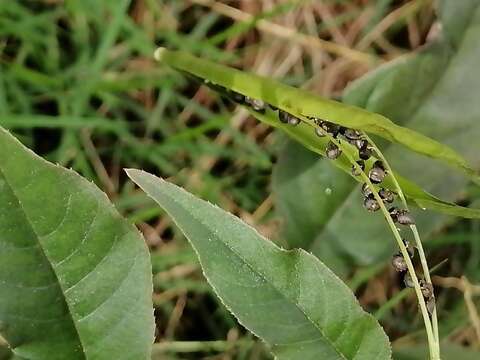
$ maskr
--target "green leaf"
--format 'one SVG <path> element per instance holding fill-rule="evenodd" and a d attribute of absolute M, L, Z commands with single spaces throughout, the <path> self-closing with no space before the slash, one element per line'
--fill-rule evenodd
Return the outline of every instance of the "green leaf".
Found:
<path fill-rule="evenodd" d="M 206 278 L 227 307 L 245 327 L 267 342 L 278 359 L 385 359 L 390 358 L 390 347 L 386 335 L 373 317 L 362 310 L 352 293 L 326 266 L 313 256 L 302 250 L 285 251 L 263 237 L 252 228 L 235 217 L 219 208 L 195 197 L 179 187 L 140 170 L 127 170 L 129 177 L 160 205 L 173 219 L 191 243 L 198 255 Z"/>
<path fill-rule="evenodd" d="M 474 180 L 480 182 L 480 176 L 470 167 L 465 159 L 451 148 L 410 129 L 399 126 L 382 115 L 369 112 L 360 108 L 316 96 L 309 92 L 286 85 L 267 78 L 247 73 L 199 58 L 183 52 L 175 51 L 170 51 L 164 48 L 158 48 L 155 55 L 157 59 L 177 69 L 209 81 L 216 85 L 232 90 L 252 98 L 261 99 L 278 108 L 302 118 L 315 117 L 330 121 L 347 127 L 362 130 L 368 133 L 374 134 L 393 142 L 399 143 L 419 153 L 435 159 L 441 160 L 462 170 Z M 296 134 L 298 128 L 292 128 L 291 133 Z M 304 134 L 297 134 L 301 141 Z"/>
<path fill-rule="evenodd" d="M 477 60 L 480 56 L 480 48 L 476 45 L 480 32 L 480 2 L 463 0 L 452 6 L 448 1 L 440 4 L 444 32 L 440 38 L 416 53 L 398 59 L 381 67 L 355 82 L 347 89 L 344 99 L 348 102 L 385 115 L 401 124 L 422 132 L 459 150 L 461 154 L 474 165 L 480 168 L 477 143 L 480 136 L 480 104 L 472 94 L 480 91 L 480 75 L 477 70 Z M 350 263 L 368 264 L 382 259 L 394 249 L 390 232 L 381 216 L 372 216 L 362 209 L 360 189 L 352 183 L 351 188 L 333 185 L 331 197 L 318 193 L 316 200 L 317 207 L 311 210 L 319 214 L 313 223 L 297 222 L 291 214 L 302 212 L 303 204 L 311 200 L 299 192 L 297 202 L 289 202 L 282 192 L 288 189 L 283 185 L 288 181 L 289 188 L 321 186 L 316 171 L 326 171 L 325 161 L 321 159 L 314 161 L 309 151 L 298 151 L 295 159 L 282 155 L 274 172 L 274 193 L 282 216 L 288 219 L 287 227 L 307 227 L 311 229 L 309 236 L 302 239 L 294 238 L 286 231 L 287 242 L 293 244 L 302 243 L 304 248 L 312 251 L 329 265 L 333 248 L 335 254 L 349 259 Z M 418 182 L 425 189 L 451 201 L 463 198 L 468 180 L 453 173 L 445 165 L 431 166 L 431 162 L 417 154 L 405 153 L 399 146 L 392 145 L 383 147 L 384 153 L 394 169 Z M 438 211 L 446 214 L 478 218 L 478 209 L 470 209 L 431 199 L 429 194 L 420 190 L 418 186 L 411 184 L 408 196 L 421 208 Z M 423 238 L 427 239 L 453 219 L 427 211 L 415 211 L 415 217 Z M 338 206 L 330 212 L 330 217 L 323 221 L 320 213 L 325 202 L 330 201 L 333 196 Z M 332 171 L 321 178 L 323 182 L 329 184 L 338 180 L 338 175 Z M 302 163 L 308 159 L 311 165 L 300 175 L 295 174 L 298 163 Z M 454 43 L 448 39 L 456 39 Z"/>
<path fill-rule="evenodd" d="M 35 155 L 5 130 L 0 127 L 0 332 L 9 344 L 14 354 L 25 359 L 146 359 L 150 356 L 154 327 L 151 295 L 152 291 L 151 268 L 148 251 L 139 232 L 119 215 L 102 192 L 97 187 L 74 172 L 49 163 Z"/>
<path fill-rule="evenodd" d="M 263 99 L 276 106 L 296 114 L 303 110 L 292 111 L 289 107 L 290 101 L 295 96 L 299 97 L 298 105 L 305 99 L 310 99 L 312 103 L 316 98 L 312 95 L 303 91 L 253 75 L 248 74 L 203 60 L 181 52 L 171 52 L 162 48 L 162 59 L 174 67 L 195 75 L 210 79 L 221 85 L 250 96 Z M 415 183 L 404 178 L 397 174 L 396 176 L 399 181 L 406 196 L 410 200 L 417 206 L 452 215 L 470 218 L 480 218 L 480 210 L 465 208 L 443 201 L 424 191 Z M 310 123 L 303 122 L 295 127 L 279 122 L 277 113 L 269 109 L 264 114 L 250 110 L 251 114 L 261 121 L 280 129 L 309 149 L 323 156 L 328 139 L 316 137 Z M 368 123 L 363 117 L 370 115 L 376 118 L 377 114 L 371 114 L 363 110 L 318 98 L 319 104 L 326 102 L 335 108 L 339 113 L 343 113 L 345 107 L 355 114 L 356 110 L 363 115 L 358 117 L 357 122 L 352 125 L 356 128 L 363 128 L 359 124 Z M 351 175 L 351 166 L 346 156 L 343 154 L 332 163 Z M 389 174 L 384 182 L 384 186 L 389 188 L 394 189 L 392 178 Z M 272 100 L 271 93 L 278 87 L 279 97 L 284 101 Z M 354 147 L 348 144 L 344 144 L 349 150 L 350 154 L 354 156 Z M 348 112 L 344 116 L 351 119 L 353 115 Z M 330 117 L 321 116 L 323 118 L 337 120 Z M 367 167 L 373 163 L 373 158 Z M 359 177 L 353 177 L 359 182 Z M 282 106 L 277 104 L 288 104 Z"/>

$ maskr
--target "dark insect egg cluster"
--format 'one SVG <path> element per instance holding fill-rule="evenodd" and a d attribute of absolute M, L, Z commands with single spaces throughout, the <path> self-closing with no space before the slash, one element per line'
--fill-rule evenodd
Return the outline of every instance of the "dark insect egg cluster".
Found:
<path fill-rule="evenodd" d="M 365 162 L 371 158 L 373 154 L 372 149 L 369 143 L 364 137 L 361 131 L 355 129 L 347 128 L 331 122 L 315 117 L 307 117 L 317 125 L 315 129 L 315 134 L 320 137 L 324 137 L 328 135 L 336 139 L 341 135 L 345 140 L 357 148 L 358 152 L 358 159 L 352 167 L 351 171 L 353 176 L 360 176 L 365 170 L 366 166 Z M 302 120 L 296 116 L 267 103 L 260 99 L 255 99 L 206 81 L 205 83 L 209 86 L 216 89 L 221 87 L 221 93 L 225 95 L 234 102 L 249 106 L 254 110 L 259 112 L 264 113 L 268 107 L 273 111 L 278 111 L 278 118 L 280 122 L 294 126 L 298 125 Z M 387 174 L 384 164 L 380 160 L 376 160 L 368 172 L 369 180 L 376 185 L 381 184 L 385 178 Z M 362 193 L 364 197 L 363 205 L 368 211 L 373 212 L 379 210 L 381 206 L 374 197 L 372 190 L 365 183 L 362 188 Z M 405 225 L 411 225 L 415 223 L 413 218 L 407 210 L 401 210 L 393 207 L 389 210 L 391 218 L 394 222 Z M 337 158 L 343 153 L 335 141 L 329 141 L 325 149 L 326 157 L 333 160 Z M 395 199 L 395 193 L 388 189 L 381 187 L 378 193 L 384 203 L 392 203 Z"/>
<path fill-rule="evenodd" d="M 280 121 L 285 124 L 294 125 L 292 126 L 298 125 L 301 121 L 301 119 L 287 112 L 282 110 L 271 104 L 265 102 L 264 100 L 252 98 L 253 97 L 245 96 L 232 90 L 226 91 L 225 89 L 224 93 L 226 93 L 228 98 L 234 102 L 239 104 L 248 106 L 254 110 L 261 113 L 265 113 L 266 109 L 269 108 L 273 111 L 278 111 L 278 117 Z M 211 87 L 213 86 L 209 83 L 206 83 Z"/>
<path fill-rule="evenodd" d="M 315 134 L 319 137 L 324 137 L 328 135 L 335 139 L 341 136 L 358 150 L 358 159 L 351 170 L 353 176 L 360 176 L 365 170 L 367 161 L 374 155 L 371 146 L 360 131 L 344 127 L 334 123 L 314 117 L 309 117 L 315 124 Z M 264 113 L 268 107 L 273 111 L 278 111 L 278 118 L 280 122 L 294 126 L 300 123 L 301 119 L 260 99 L 255 99 L 223 88 L 223 93 L 234 102 L 251 107 L 253 110 Z M 404 274 L 403 280 L 406 287 L 414 287 L 413 281 L 407 270 L 407 262 L 400 251 L 393 255 L 391 262 L 394 269 L 398 272 Z M 387 174 L 386 168 L 381 160 L 376 160 L 368 172 L 368 178 L 372 184 L 377 185 L 383 182 Z M 373 191 L 365 182 L 361 190 L 363 197 L 363 205 L 370 213 L 379 210 L 381 206 L 375 198 Z M 404 225 L 412 225 L 416 223 L 408 210 L 391 207 L 388 212 L 394 222 Z M 421 280 L 420 285 L 422 293 L 426 301 L 428 311 L 432 314 L 435 303 L 432 284 Z M 335 141 L 329 141 L 325 149 L 326 157 L 333 160 L 337 158 L 343 153 Z M 394 203 L 396 193 L 386 188 L 381 187 L 378 191 L 378 195 L 383 203 Z M 414 249 L 407 240 L 403 240 L 410 258 L 414 258 Z M 208 86 L 217 89 L 219 86 L 206 82 Z"/>
<path fill-rule="evenodd" d="M 432 284 L 422 279 L 419 282 L 420 288 L 423 296 L 426 302 L 427 311 L 428 311 L 430 315 L 432 315 L 435 307 L 435 302 L 434 289 Z"/>
<path fill-rule="evenodd" d="M 394 254 L 391 262 L 393 267 L 397 272 L 404 273 L 403 280 L 405 287 L 410 288 L 414 288 L 415 286 L 411 274 L 407 272 L 408 268 L 405 259 L 399 251 L 398 253 Z M 432 316 L 435 305 L 434 289 L 432 284 L 428 282 L 424 279 L 420 279 L 419 284 L 422 295 L 426 303 L 427 310 Z M 402 239 L 403 243 L 404 243 L 410 258 L 414 258 L 414 248 L 410 246 L 409 241 Z"/>

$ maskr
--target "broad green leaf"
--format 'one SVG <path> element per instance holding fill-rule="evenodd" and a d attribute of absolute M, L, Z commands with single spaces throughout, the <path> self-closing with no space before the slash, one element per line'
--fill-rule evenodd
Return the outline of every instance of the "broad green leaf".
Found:
<path fill-rule="evenodd" d="M 286 109 L 294 114 L 298 114 L 300 110 L 291 111 L 288 103 L 295 95 L 302 99 L 310 99 L 312 103 L 316 98 L 312 95 L 303 91 L 256 76 L 244 73 L 203 60 L 181 52 L 171 52 L 162 48 L 162 59 L 174 67 L 191 74 L 209 79 L 236 91 L 255 97 L 261 98 L 282 109 Z M 396 175 L 407 197 L 417 205 L 421 207 L 453 215 L 471 218 L 480 218 L 480 210 L 463 208 L 454 204 L 443 201 L 424 191 L 416 184 L 400 176 Z M 319 154 L 324 155 L 328 139 L 316 137 L 310 123 L 303 122 L 294 127 L 281 123 L 276 112 L 269 109 L 263 114 L 250 110 L 251 114 L 261 121 L 280 129 L 299 142 L 303 144 L 306 148 Z M 351 175 L 351 166 L 346 156 L 344 154 L 331 163 Z M 345 110 L 345 105 L 320 99 L 319 104 L 325 102 L 341 112 Z M 278 86 L 279 97 L 285 100 L 274 100 L 268 96 L 263 96 L 264 92 L 269 94 Z M 355 113 L 362 114 L 369 119 L 367 115 L 371 115 L 375 118 L 377 114 L 371 114 L 362 110 L 347 106 L 346 108 Z M 386 187 L 393 188 L 392 176 L 388 175 L 384 182 Z M 356 154 L 353 146 L 345 143 L 344 146 L 348 148 L 351 155 Z M 359 116 L 358 122 L 363 123 L 363 117 Z M 237 86 L 231 85 L 232 82 L 242 84 Z M 361 128 L 357 123 L 353 125 L 357 128 Z M 216 90 L 222 91 L 216 84 Z M 322 117 L 328 119 L 334 119 L 331 117 Z M 368 164 L 373 164 L 373 158 Z M 281 106 L 277 104 L 287 104 Z M 359 181 L 359 177 L 354 178 Z"/>
<path fill-rule="evenodd" d="M 151 268 L 148 251 L 139 232 L 119 215 L 102 192 L 97 187 L 74 172 L 45 161 L 26 148 L 5 130 L 0 128 L 0 333 L 7 341 L 14 354 L 24 359 L 54 360 L 59 359 L 146 359 L 150 356 L 154 326 L 151 295 L 152 291 Z"/>
<path fill-rule="evenodd" d="M 418 52 L 398 59 L 383 66 L 355 82 L 348 88 L 344 98 L 348 102 L 385 115 L 401 124 L 420 131 L 459 150 L 462 155 L 478 168 L 480 166 L 477 143 L 480 136 L 480 104 L 472 94 L 480 91 L 480 76 L 477 70 L 477 60 L 480 56 L 480 48 L 476 46 L 480 31 L 480 2 L 463 0 L 450 7 L 450 2 L 441 2 L 441 12 L 444 32 L 441 37 Z M 307 200 L 300 191 L 297 203 L 288 202 L 282 191 L 286 189 L 283 185 L 288 181 L 290 189 L 299 186 L 319 186 L 315 168 L 325 170 L 324 160 L 313 161 L 308 151 L 302 151 L 294 160 L 282 155 L 274 172 L 274 193 L 278 202 L 285 202 L 289 206 L 279 205 L 282 216 L 289 220 L 287 227 L 308 226 L 315 235 L 293 240 L 287 231 L 287 242 L 294 244 L 301 242 L 303 247 L 312 251 L 328 264 L 333 246 L 336 254 L 362 264 L 368 264 L 384 258 L 394 247 L 390 232 L 381 216 L 373 216 L 362 209 L 359 188 L 351 187 L 332 186 L 332 192 L 338 205 L 324 222 L 319 214 L 315 222 L 299 223 L 288 213 L 297 213 Z M 385 144 L 384 153 L 395 169 L 413 179 L 428 191 L 437 194 L 451 202 L 462 198 L 467 180 L 439 164 L 435 167 L 423 157 L 402 151 L 399 146 Z M 416 211 L 415 216 L 424 239 L 433 236 L 440 228 L 453 219 L 427 211 Z M 442 211 L 442 203 L 435 203 L 436 210 L 431 207 L 430 201 L 435 201 L 417 193 L 410 193 L 409 197 L 420 196 L 415 201 L 420 207 L 460 216 L 475 217 L 479 210 L 445 206 L 455 211 Z M 311 167 L 305 170 L 300 180 L 295 172 L 298 163 L 304 162 L 304 158 L 311 160 Z M 324 211 L 323 204 L 331 199 L 319 193 L 316 200 L 316 213 Z M 339 178 L 336 173 L 323 176 L 324 183 L 331 183 Z M 448 39 L 456 39 L 455 44 Z"/>
<path fill-rule="evenodd" d="M 268 343 L 278 359 L 298 360 L 321 359 L 390 359 L 390 346 L 386 336 L 376 320 L 362 309 L 349 289 L 322 263 L 312 255 L 302 250 L 285 251 L 263 237 L 252 228 L 234 216 L 211 204 L 195 197 L 179 187 L 140 170 L 127 170 L 128 175 L 169 214 L 188 239 L 196 251 L 205 275 L 210 284 L 229 310 L 238 318 L 240 323 Z"/>
<path fill-rule="evenodd" d="M 362 130 L 368 133 L 374 134 L 388 140 L 405 146 L 416 152 L 445 162 L 453 166 L 461 169 L 474 180 L 480 182 L 480 176 L 471 168 L 463 157 L 449 147 L 410 129 L 399 126 L 380 114 L 369 112 L 360 108 L 316 96 L 309 92 L 282 84 L 271 79 L 247 73 L 202 59 L 183 52 L 175 51 L 170 51 L 164 48 L 158 48 L 155 55 L 157 59 L 177 69 L 213 83 L 214 85 L 223 87 L 253 98 L 265 100 L 265 102 L 299 117 L 306 121 L 308 117 L 315 117 L 330 121 L 347 127 Z M 303 141 L 303 136 L 297 127 L 290 130 L 291 134 Z"/>

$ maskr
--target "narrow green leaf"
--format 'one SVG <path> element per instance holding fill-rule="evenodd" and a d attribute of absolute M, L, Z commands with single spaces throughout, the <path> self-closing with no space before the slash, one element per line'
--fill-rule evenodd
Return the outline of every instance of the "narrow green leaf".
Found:
<path fill-rule="evenodd" d="M 407 198 L 419 207 L 440 212 L 451 215 L 467 218 L 480 218 L 480 209 L 475 209 L 463 207 L 441 200 L 425 191 L 413 182 L 405 178 L 398 174 L 394 174 L 398 181 Z M 252 110 L 250 112 L 259 120 L 282 130 L 309 150 L 321 155 L 325 156 L 325 150 L 328 140 L 327 138 L 320 138 L 313 132 L 308 124 L 301 123 L 294 127 L 277 121 L 274 111 L 267 110 L 265 114 L 261 114 Z M 351 174 L 351 165 L 344 153 L 332 163 L 354 178 L 355 180 L 360 181 L 361 179 Z M 387 188 L 395 190 L 394 182 L 391 175 L 387 175 L 381 185 Z M 356 150 L 350 144 L 343 144 L 352 156 L 356 156 Z M 375 159 L 371 158 L 367 163 L 367 168 L 371 166 Z"/>
<path fill-rule="evenodd" d="M 248 74 L 203 60 L 181 52 L 173 52 L 162 49 L 162 59 L 174 67 L 203 78 L 207 78 L 221 85 L 250 96 L 260 98 L 278 107 L 295 114 L 303 113 L 299 110 L 291 110 L 289 99 L 293 99 L 296 95 L 298 99 L 297 105 L 301 104 L 304 98 L 317 99 L 312 95 L 303 91 L 253 75 Z M 469 218 L 480 218 L 480 209 L 472 209 L 458 206 L 452 203 L 443 201 L 426 192 L 413 182 L 406 179 L 397 174 L 396 175 L 407 198 L 417 206 L 451 215 Z M 328 139 L 316 136 L 309 123 L 302 122 L 295 127 L 279 122 L 277 113 L 268 108 L 264 114 L 251 110 L 249 112 L 259 120 L 272 126 L 278 128 L 310 150 L 324 156 Z M 358 110 L 360 114 L 366 115 L 379 116 L 356 108 L 327 100 L 319 98 L 319 103 L 326 102 L 333 107 L 337 106 L 340 114 L 346 108 L 354 112 Z M 331 163 L 351 175 L 351 165 L 344 154 Z M 384 182 L 385 187 L 394 189 L 392 177 L 388 175 Z M 271 95 L 278 86 L 279 98 L 286 99 L 281 102 Z M 363 128 L 359 124 L 364 122 L 361 117 L 356 124 L 348 125 L 355 128 Z M 349 148 L 352 155 L 354 154 L 354 148 L 348 144 L 344 145 Z M 329 119 L 336 122 L 336 118 L 322 116 L 322 118 Z M 353 177 L 359 182 L 359 177 Z M 351 115 L 344 114 L 345 118 Z M 231 85 L 237 83 L 241 85 Z M 287 104 L 282 106 L 278 104 Z"/>
<path fill-rule="evenodd" d="M 145 172 L 131 169 L 126 171 L 129 176 L 170 215 L 192 244 L 198 255 L 206 278 L 227 307 L 245 327 L 267 342 L 278 359 L 325 359 L 387 359 L 391 357 L 388 339 L 379 325 L 368 313 L 364 312 L 349 289 L 322 263 L 312 255 L 302 250 L 285 251 L 264 238 L 249 226 L 230 214 L 211 204 L 197 198 L 180 188 Z"/>
<path fill-rule="evenodd" d="M 316 96 L 309 92 L 280 83 L 271 79 L 247 73 L 199 58 L 183 52 L 175 51 L 170 51 L 164 48 L 158 48 L 155 55 L 158 60 L 164 62 L 172 67 L 231 90 L 253 98 L 260 99 L 278 108 L 300 117 L 316 117 L 348 127 L 357 129 L 374 134 L 393 142 L 401 144 L 419 153 L 445 162 L 453 166 L 461 169 L 474 180 L 480 182 L 480 175 L 468 165 L 461 155 L 449 147 L 410 129 L 399 126 L 382 115 L 369 112 L 360 108 Z M 296 133 L 296 129 L 292 129 L 291 133 Z"/>
<path fill-rule="evenodd" d="M 0 128 L 0 331 L 15 355 L 25 359 L 53 360 L 58 359 L 149 359 L 154 327 L 151 295 L 152 291 L 151 268 L 148 252 L 142 237 L 136 229 L 121 218 L 103 193 L 94 185 L 72 171 L 49 163 L 35 155 L 5 130 Z"/>

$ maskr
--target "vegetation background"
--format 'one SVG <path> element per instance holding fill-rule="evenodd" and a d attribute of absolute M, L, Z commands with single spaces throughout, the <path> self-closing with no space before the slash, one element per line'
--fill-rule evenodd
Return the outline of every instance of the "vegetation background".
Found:
<path fill-rule="evenodd" d="M 224 1 L 190 0 L 0 0 L 0 125 L 10 129 L 29 147 L 48 160 L 74 169 L 104 190 L 122 213 L 140 228 L 151 250 L 155 291 L 153 295 L 157 328 L 153 359 L 271 359 L 265 346 L 240 326 L 217 299 L 204 279 L 193 251 L 180 233 L 144 193 L 135 189 L 122 170 L 127 167 L 144 169 L 167 179 L 235 214 L 267 236 L 285 245 L 282 228 L 299 235 L 302 230 L 289 228 L 282 208 L 297 198 L 298 192 L 312 194 L 315 201 L 328 203 L 321 214 L 312 208 L 309 217 L 334 218 L 345 199 L 329 198 L 346 176 L 330 170 L 328 179 L 317 176 L 321 191 L 311 177 L 303 178 L 302 174 L 315 170 L 312 160 L 299 163 L 299 171 L 288 175 L 298 178 L 288 186 L 272 186 L 272 171 L 277 178 L 283 176 L 279 165 L 289 157 L 305 159 L 301 149 L 292 145 L 285 147 L 285 139 L 207 89 L 153 60 L 153 52 L 157 46 L 179 49 L 304 88 L 322 96 L 339 99 L 349 83 L 384 63 L 417 51 L 438 34 L 436 2 L 427 0 L 295 0 L 240 0 Z M 469 359 L 480 347 L 480 321 L 476 308 L 480 287 L 473 284 L 480 281 L 480 222 L 443 217 L 429 234 L 426 244 L 430 264 L 442 263 L 435 276 L 442 337 L 446 347 L 445 358 Z M 392 340 L 399 359 L 422 359 L 425 339 L 415 297 L 407 291 L 388 265 L 389 256 L 375 257 L 364 256 L 363 261 L 343 259 L 341 264 L 327 252 L 331 264 L 355 292 L 364 308 L 375 314 Z M 460 199 L 463 205 L 478 205 L 479 187 L 462 186 Z M 389 238 L 380 239 L 367 228 L 364 234 L 377 243 L 394 242 Z M 369 215 L 363 212 L 355 225 L 361 231 Z M 357 249 L 363 246 L 353 238 L 348 238 Z M 349 218 L 343 213 L 341 220 L 348 224 Z M 474 150 L 477 143 L 466 144 Z"/>

